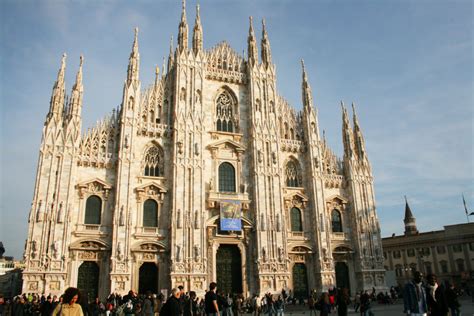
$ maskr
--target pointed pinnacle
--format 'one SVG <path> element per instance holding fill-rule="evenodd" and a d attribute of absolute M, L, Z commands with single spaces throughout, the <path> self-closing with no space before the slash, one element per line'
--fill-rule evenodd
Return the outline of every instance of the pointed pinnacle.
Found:
<path fill-rule="evenodd" d="M 182 0 L 182 11 L 181 22 L 184 22 L 185 24 L 186 20 L 186 1 L 184 0 Z"/>
<path fill-rule="evenodd" d="M 138 27 L 135 27 L 134 30 L 134 39 L 132 51 L 134 53 L 138 53 L 138 31 L 139 31 Z"/>
<path fill-rule="evenodd" d="M 249 16 L 249 32 L 252 37 L 254 37 L 253 21 L 253 17 L 251 16 Z"/>

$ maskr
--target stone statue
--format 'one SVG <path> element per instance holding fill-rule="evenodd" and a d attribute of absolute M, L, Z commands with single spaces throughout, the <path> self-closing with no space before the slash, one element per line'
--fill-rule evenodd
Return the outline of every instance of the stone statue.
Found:
<path fill-rule="evenodd" d="M 123 243 L 119 241 L 117 245 L 117 256 L 116 256 L 119 261 L 121 261 L 123 258 L 124 252 L 124 248 Z"/>
<path fill-rule="evenodd" d="M 282 262 L 283 260 L 283 253 L 284 251 L 282 246 L 280 246 L 278 247 L 278 251 L 279 261 Z"/>
<path fill-rule="evenodd" d="M 261 214 L 261 230 L 264 231 L 266 230 L 266 223 L 265 214 Z"/>
<path fill-rule="evenodd" d="M 200 222 L 199 213 L 196 209 L 194 219 L 194 227 L 197 229 L 201 228 L 200 227 Z"/>
<path fill-rule="evenodd" d="M 43 220 L 44 214 L 42 207 L 42 200 L 40 200 L 38 204 L 38 207 L 36 219 L 37 222 L 41 222 Z"/>
<path fill-rule="evenodd" d="M 60 251 L 60 242 L 61 241 L 57 240 L 53 242 L 52 247 L 53 252 L 53 256 L 55 259 L 59 259 Z"/>
<path fill-rule="evenodd" d="M 122 204 L 119 216 L 119 224 L 120 226 L 124 226 L 125 222 L 124 206 Z"/>
<path fill-rule="evenodd" d="M 58 209 L 57 219 L 57 223 L 61 223 L 63 222 L 62 217 L 63 219 L 63 202 L 61 202 Z"/>
<path fill-rule="evenodd" d="M 279 233 L 281 230 L 281 226 L 282 226 L 280 214 L 277 214 L 276 217 L 277 217 L 276 220 L 276 229 Z"/>
<path fill-rule="evenodd" d="M 200 256 L 200 249 L 199 245 L 194 245 L 194 257 L 197 262 Z"/>
<path fill-rule="evenodd" d="M 182 249 L 181 245 L 177 244 L 179 245 L 176 245 L 176 255 L 175 257 L 177 262 L 180 262 L 181 260 L 181 247 Z"/>
<path fill-rule="evenodd" d="M 209 190 L 212 191 L 214 190 L 214 186 L 213 179 L 212 177 L 209 182 Z"/>
<path fill-rule="evenodd" d="M 262 249 L 262 258 L 263 262 L 266 262 L 267 260 L 267 251 L 265 246 L 263 246 Z"/>
<path fill-rule="evenodd" d="M 181 210 L 179 209 L 178 208 L 177 215 L 177 228 L 182 228 Z"/>

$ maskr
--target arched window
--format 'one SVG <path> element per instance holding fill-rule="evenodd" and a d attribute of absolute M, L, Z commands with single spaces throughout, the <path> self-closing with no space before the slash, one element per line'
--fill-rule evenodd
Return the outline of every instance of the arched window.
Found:
<path fill-rule="evenodd" d="M 291 210 L 290 218 L 291 220 L 291 230 L 294 232 L 301 232 L 303 231 L 301 215 L 301 211 L 297 208 L 293 207 Z"/>
<path fill-rule="evenodd" d="M 231 163 L 223 162 L 219 167 L 219 191 L 222 192 L 236 192 L 235 175 L 235 170 Z"/>
<path fill-rule="evenodd" d="M 158 207 L 157 202 L 151 199 L 149 199 L 145 201 L 143 209 L 143 226 L 146 227 L 157 227 L 158 225 L 158 217 L 157 219 L 158 213 Z"/>
<path fill-rule="evenodd" d="M 85 218 L 84 223 L 87 224 L 94 224 L 99 225 L 101 222 L 101 216 L 102 202 L 101 198 L 95 195 L 92 195 L 87 199 L 86 203 Z"/>
<path fill-rule="evenodd" d="M 216 119 L 217 117 L 216 125 L 217 131 L 230 132 L 234 132 L 234 123 L 235 117 L 234 119 L 235 111 L 235 103 L 233 96 L 227 91 L 223 91 L 218 97 L 216 101 Z"/>
<path fill-rule="evenodd" d="M 335 209 L 332 212 L 331 216 L 332 222 L 332 231 L 335 232 L 342 232 L 342 224 L 341 215 L 339 211 Z"/>
<path fill-rule="evenodd" d="M 147 151 L 144 158 L 144 176 L 158 177 L 163 175 L 163 153 L 161 149 L 157 146 L 151 146 Z"/>
<path fill-rule="evenodd" d="M 292 161 L 291 161 L 287 163 L 286 168 L 285 175 L 286 173 L 286 185 L 289 187 L 300 187 L 301 185 L 300 181 L 299 180 L 298 169 L 296 163 Z"/>

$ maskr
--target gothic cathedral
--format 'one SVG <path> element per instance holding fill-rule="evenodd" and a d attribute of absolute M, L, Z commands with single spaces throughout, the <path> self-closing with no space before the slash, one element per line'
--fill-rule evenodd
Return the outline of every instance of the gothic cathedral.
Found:
<path fill-rule="evenodd" d="M 223 291 L 248 295 L 285 290 L 304 297 L 311 289 L 326 290 L 333 286 L 349 288 L 353 294 L 356 290 L 385 288 L 381 236 L 375 205 L 372 173 L 354 106 L 352 128 L 347 108 L 342 104 L 342 134 L 344 154 L 342 159 L 337 158 L 322 137 L 307 75 L 302 62 L 302 111 L 297 111 L 277 93 L 275 66 L 272 62 L 269 38 L 263 21 L 261 43 L 258 48 L 251 17 L 247 41 L 248 45 L 247 57 L 240 56 L 225 41 L 206 51 L 203 47 L 203 33 L 198 6 L 190 48 L 184 3 L 175 50 L 171 47 L 166 69 L 156 69 L 156 80 L 148 87 L 142 90 L 140 79 L 140 59 L 136 29 L 120 106 L 85 134 L 80 133 L 83 90 L 82 75 L 83 57 L 70 96 L 65 95 L 65 54 L 53 89 L 49 110 L 44 124 L 25 251 L 26 268 L 23 275 L 23 292 L 60 294 L 67 286 L 76 286 L 94 296 L 104 297 L 113 292 L 125 293 L 129 290 L 159 292 L 179 285 L 202 294 L 212 280 Z"/>

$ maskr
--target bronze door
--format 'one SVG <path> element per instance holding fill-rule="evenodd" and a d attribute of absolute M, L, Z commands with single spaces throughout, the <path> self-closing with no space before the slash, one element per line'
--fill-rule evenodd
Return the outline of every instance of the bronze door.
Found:
<path fill-rule="evenodd" d="M 96 262 L 88 261 L 84 261 L 80 266 L 78 270 L 78 279 L 77 286 L 80 291 L 83 295 L 87 295 L 89 302 L 91 302 L 98 296 L 99 278 L 99 267 Z"/>
<path fill-rule="evenodd" d="M 336 274 L 336 284 L 337 288 L 346 288 L 350 290 L 349 273 L 348 267 L 346 263 L 344 262 L 336 262 L 335 270 Z"/>
<path fill-rule="evenodd" d="M 158 269 L 155 263 L 147 262 L 142 264 L 139 270 L 139 294 L 145 294 L 148 290 L 157 295 L 158 290 Z"/>
<path fill-rule="evenodd" d="M 236 245 L 221 245 L 218 250 L 216 256 L 216 265 L 217 287 L 220 293 L 228 293 L 232 294 L 237 293 L 242 293 L 242 271 L 241 258 L 240 251 Z"/>
<path fill-rule="evenodd" d="M 308 295 L 308 285 L 307 272 L 306 265 L 303 263 L 295 263 L 293 267 L 293 290 L 294 296 L 295 298 L 299 298 L 301 297 L 306 298 Z"/>

